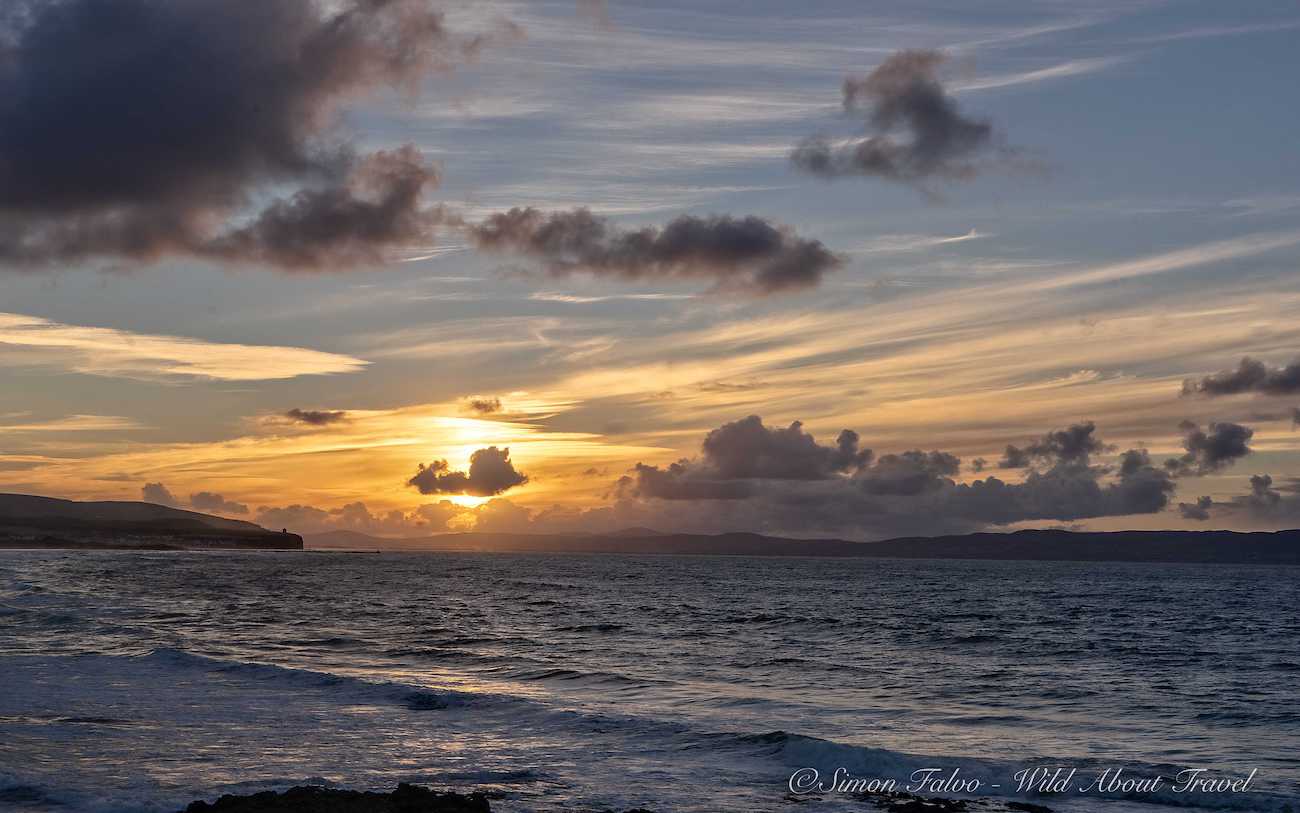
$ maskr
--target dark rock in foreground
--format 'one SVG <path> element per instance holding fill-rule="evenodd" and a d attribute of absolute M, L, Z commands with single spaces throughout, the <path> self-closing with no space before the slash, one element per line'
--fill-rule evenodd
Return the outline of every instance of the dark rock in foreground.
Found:
<path fill-rule="evenodd" d="M 224 795 L 215 802 L 194 801 L 182 813 L 491 813 L 488 794 L 477 792 L 466 794 L 433 791 L 423 787 L 403 783 L 390 793 L 334 789 L 315 786 L 300 786 L 282 792 L 268 791 L 244 796 Z M 888 813 L 994 813 L 1023 810 L 1027 813 L 1052 813 L 1050 808 L 1029 803 L 1012 801 L 1004 802 L 985 799 L 949 799 L 920 797 L 908 792 L 852 794 L 858 799 Z M 787 796 L 787 801 L 800 802 L 822 798 Z M 624 813 L 653 813 L 648 810 L 638 808 Z"/>
<path fill-rule="evenodd" d="M 197 801 L 190 804 L 183 813 L 491 813 L 487 797 L 481 793 L 462 794 L 451 792 L 443 793 L 407 784 L 400 784 L 395 791 L 387 793 L 334 789 L 311 786 L 295 787 L 283 792 L 267 791 L 245 796 L 225 795 L 213 803 Z"/>
<path fill-rule="evenodd" d="M 357 791 L 308 786 L 295 787 L 283 792 L 267 791 L 249 795 L 224 795 L 215 802 L 195 801 L 186 808 L 184 813 L 491 813 L 487 794 L 477 792 L 466 794 L 433 791 L 422 787 L 403 783 L 390 793 Z M 626 813 L 652 813 L 639 808 Z"/>

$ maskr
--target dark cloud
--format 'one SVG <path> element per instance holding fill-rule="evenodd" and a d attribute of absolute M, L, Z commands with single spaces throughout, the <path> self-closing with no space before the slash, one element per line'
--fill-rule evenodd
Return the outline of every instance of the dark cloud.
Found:
<path fill-rule="evenodd" d="M 147 483 L 141 488 L 142 501 L 172 507 L 176 507 L 181 503 L 170 490 L 161 482 L 155 483 Z"/>
<path fill-rule="evenodd" d="M 1292 408 L 1291 419 L 1293 431 L 1296 427 L 1300 427 L 1300 407 Z"/>
<path fill-rule="evenodd" d="M 447 461 L 441 460 L 426 466 L 421 464 L 416 475 L 409 480 L 407 485 L 418 489 L 421 494 L 464 494 L 476 496 L 494 496 L 514 487 L 527 483 L 529 478 L 515 469 L 513 463 L 509 458 L 509 449 L 492 446 L 473 452 L 468 472 L 450 471 Z"/>
<path fill-rule="evenodd" d="M 711 472 L 699 469 L 685 459 L 663 468 L 637 463 L 634 469 L 634 477 L 624 477 L 619 480 L 617 492 L 621 497 L 629 497 L 665 500 L 740 500 L 752 497 L 756 492 L 754 485 L 746 480 L 717 479 Z"/>
<path fill-rule="evenodd" d="M 857 434 L 846 431 L 834 447 L 818 444 L 796 423 L 785 429 L 768 429 L 754 416 L 710 432 L 699 458 L 682 460 L 665 467 L 641 464 L 619 484 L 615 515 L 631 519 L 640 513 L 653 526 L 715 531 L 743 529 L 800 535 L 825 534 L 862 538 L 961 532 L 1031 520 L 1071 521 L 1095 517 L 1153 513 L 1166 509 L 1175 486 L 1171 474 L 1153 466 L 1146 450 L 1130 450 L 1120 455 L 1115 466 L 1092 465 L 1092 457 L 1111 448 L 1095 437 L 1095 427 L 1088 422 L 1050 433 L 1022 449 L 1034 465 L 1020 484 L 991 477 L 959 484 L 960 458 L 947 452 L 914 450 L 877 457 L 860 447 Z M 654 508 L 659 501 L 675 501 L 672 509 Z"/>
<path fill-rule="evenodd" d="M 843 430 L 837 438 L 835 446 L 821 446 L 796 420 L 784 429 L 766 427 L 759 416 L 752 415 L 740 420 L 726 424 L 707 433 L 701 447 L 706 465 L 721 479 L 763 478 L 780 479 L 825 479 L 836 474 L 858 470 L 870 461 L 873 453 L 868 449 L 859 449 L 859 435 L 851 430 Z"/>
<path fill-rule="evenodd" d="M 1185 519 L 1197 521 L 1208 521 L 1211 517 L 1211 510 L 1214 506 L 1214 502 L 1212 498 L 1208 496 L 1201 496 L 1195 504 L 1183 503 L 1179 503 L 1179 508 L 1181 516 Z"/>
<path fill-rule="evenodd" d="M 1286 395 L 1300 393 L 1300 360 L 1282 367 L 1273 367 L 1252 358 L 1244 357 L 1235 369 L 1226 370 L 1206 376 L 1198 381 L 1190 379 L 1183 383 L 1183 395 L 1223 396 L 1250 392 L 1271 395 Z"/>
<path fill-rule="evenodd" d="M 245 515 L 250 512 L 246 505 L 226 500 L 223 495 L 211 492 L 200 492 L 189 495 L 190 506 L 199 511 L 229 514 Z"/>
<path fill-rule="evenodd" d="M 1022 448 L 1008 444 L 1003 457 L 998 464 L 1001 469 L 1026 468 L 1037 463 L 1055 465 L 1059 463 L 1074 464 L 1086 464 L 1092 455 L 1108 451 L 1108 447 L 1094 436 L 1095 423 L 1088 421 L 1050 432 L 1040 439 Z"/>
<path fill-rule="evenodd" d="M 392 247 L 427 241 L 440 212 L 422 206 L 421 193 L 437 185 L 437 176 L 411 147 L 359 156 L 335 128 L 340 104 L 382 86 L 413 91 L 426 73 L 472 57 L 486 38 L 454 35 L 426 0 L 278 0 L 272 3 L 229 3 L 222 0 L 29 0 L 17 12 L 0 18 L 0 263 L 29 266 L 107 256 L 147 261 L 172 254 L 301 270 L 375 263 Z"/>
<path fill-rule="evenodd" d="M 917 449 L 897 454 L 884 455 L 874 465 L 863 469 L 857 478 L 863 490 L 870 494 L 911 496 L 941 488 L 948 478 L 956 475 L 960 468 L 960 459 L 948 453 L 936 451 L 926 453 Z"/>
<path fill-rule="evenodd" d="M 1176 476 L 1200 476 L 1223 470 L 1252 452 L 1248 445 L 1254 433 L 1249 427 L 1229 422 L 1209 423 L 1208 432 L 1189 420 L 1179 424 L 1184 436 L 1185 455 L 1167 460 L 1164 466 Z"/>
<path fill-rule="evenodd" d="M 759 416 L 752 415 L 710 431 L 701 445 L 702 457 L 696 461 L 681 460 L 664 468 L 637 463 L 633 477 L 620 480 L 620 494 L 670 500 L 743 499 L 754 494 L 753 480 L 824 480 L 860 470 L 872 460 L 872 450 L 859 448 L 858 433 L 846 429 L 840 433 L 834 446 L 822 446 L 795 421 L 785 428 L 768 428 Z"/>
<path fill-rule="evenodd" d="M 408 146 L 396 150 L 376 152 L 354 162 L 337 184 L 318 189 L 302 189 L 287 200 L 277 201 L 262 211 L 252 223 L 230 231 L 209 242 L 201 252 L 208 256 L 234 262 L 249 262 L 294 271 L 310 271 L 324 268 L 374 265 L 382 262 L 388 249 L 429 240 L 435 226 L 445 218 L 442 209 L 421 206 L 423 190 L 437 186 L 437 173 L 424 163 L 416 148 Z"/>
<path fill-rule="evenodd" d="M 1300 524 L 1300 479 L 1292 478 L 1281 484 L 1277 483 L 1270 474 L 1252 475 L 1249 479 L 1250 490 L 1225 502 L 1214 502 L 1209 506 L 1213 516 L 1225 518 L 1236 524 L 1263 529 L 1293 528 Z"/>
<path fill-rule="evenodd" d="M 947 56 L 934 50 L 907 50 L 893 54 L 867 76 L 846 78 L 843 87 L 843 102 L 846 112 L 866 114 L 868 136 L 839 147 L 823 136 L 810 137 L 797 146 L 790 155 L 795 168 L 828 179 L 846 176 L 873 176 L 899 182 L 918 183 L 933 179 L 962 180 L 974 177 L 988 164 L 988 156 L 996 149 L 992 124 L 965 116 L 938 78 L 938 70 Z"/>
<path fill-rule="evenodd" d="M 622 230 L 584 208 L 548 213 L 531 208 L 517 208 L 491 216 L 468 231 L 481 250 L 513 253 L 540 261 L 548 275 L 559 276 L 580 273 L 625 281 L 697 279 L 712 281 L 716 289 L 763 295 L 815 287 L 824 275 L 840 267 L 842 260 L 819 241 L 800 238 L 793 231 L 756 216 L 735 217 L 728 215 L 680 216 L 664 226 Z"/>
<path fill-rule="evenodd" d="M 325 426 L 345 421 L 348 414 L 344 411 L 305 410 L 297 408 L 292 408 L 284 416 L 294 421 L 314 426 Z"/>
<path fill-rule="evenodd" d="M 1254 507 L 1266 510 L 1274 509 L 1282 502 L 1283 498 L 1281 492 L 1273 488 L 1273 477 L 1267 475 L 1255 475 L 1250 477 L 1251 492 L 1246 498 L 1246 502 Z"/>
<path fill-rule="evenodd" d="M 466 405 L 470 411 L 482 415 L 491 414 L 501 411 L 502 407 L 502 403 L 500 399 L 496 397 L 476 396 L 468 399 Z"/>

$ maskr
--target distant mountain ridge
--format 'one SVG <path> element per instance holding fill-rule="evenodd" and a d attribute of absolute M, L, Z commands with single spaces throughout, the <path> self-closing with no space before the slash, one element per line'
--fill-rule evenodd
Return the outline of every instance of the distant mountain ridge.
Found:
<path fill-rule="evenodd" d="M 0 547 L 125 548 L 179 548 L 302 549 L 302 538 L 295 534 L 269 531 L 253 523 L 149 503 L 124 501 L 82 502 L 33 495 L 0 493 Z"/>
<path fill-rule="evenodd" d="M 380 538 L 353 531 L 338 531 L 306 536 L 307 549 L 408 551 L 518 552 L 523 553 L 612 553 L 635 554 L 807 556 L 943 559 L 1143 562 L 1300 565 L 1300 529 L 1272 532 L 1178 531 L 1077 532 L 1058 530 L 1024 530 L 1006 533 L 979 533 L 952 536 L 900 538 L 877 542 L 854 542 L 836 539 L 792 539 L 745 533 L 710 535 L 668 534 L 640 528 L 600 535 L 458 533 L 399 539 Z"/>

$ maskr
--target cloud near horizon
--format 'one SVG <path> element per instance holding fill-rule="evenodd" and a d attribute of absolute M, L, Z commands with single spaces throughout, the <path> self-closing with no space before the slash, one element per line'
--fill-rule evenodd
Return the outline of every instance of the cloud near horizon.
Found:
<path fill-rule="evenodd" d="M 416 475 L 407 481 L 407 485 L 415 488 L 422 494 L 454 494 L 484 497 L 494 496 L 513 488 L 527 483 L 530 478 L 516 470 L 509 456 L 509 449 L 492 446 L 475 451 L 471 456 L 468 472 L 450 470 L 447 460 L 438 460 L 428 465 L 420 464 Z"/>
<path fill-rule="evenodd" d="M 190 494 L 188 503 L 184 502 L 174 495 L 168 487 L 161 482 L 145 483 L 141 490 L 141 499 L 146 502 L 173 508 L 183 509 L 187 508 L 206 513 L 247 515 L 250 511 L 247 505 L 228 500 L 222 494 L 205 491 Z"/>
<path fill-rule="evenodd" d="M 360 155 L 336 125 L 341 104 L 382 88 L 415 91 L 425 75 L 473 58 L 492 34 L 465 36 L 447 30 L 441 13 L 422 0 L 347 0 L 328 4 L 307 0 L 236 4 L 212 0 L 120 0 L 33 0 L 0 20 L 0 265 L 39 266 L 103 257 L 150 261 L 172 255 L 301 271 L 374 265 L 395 247 L 428 242 L 441 210 L 422 205 L 422 193 L 438 185 L 438 174 L 412 146 Z M 518 36 L 504 24 L 499 36 Z"/>
<path fill-rule="evenodd" d="M 222 494 L 204 491 L 189 495 L 189 506 L 199 511 L 226 514 L 246 515 L 250 512 L 247 505 L 227 500 Z"/>
<path fill-rule="evenodd" d="M 1294 527 L 1300 520 L 1300 478 L 1289 478 L 1278 484 L 1270 474 L 1250 475 L 1248 481 L 1250 488 L 1246 493 L 1233 496 L 1222 503 L 1204 495 L 1195 504 L 1179 503 L 1182 517 L 1198 521 L 1225 520 L 1260 529 Z"/>
<path fill-rule="evenodd" d="M 661 227 L 650 226 L 629 230 L 620 228 L 585 208 L 547 213 L 530 207 L 495 213 L 467 230 L 477 247 L 483 251 L 514 254 L 539 261 L 545 273 L 556 278 L 578 273 L 625 282 L 677 280 L 710 280 L 716 290 L 762 295 L 797 291 L 817 286 L 825 275 L 840 268 L 844 261 L 818 241 L 799 237 L 791 229 L 754 215 L 739 217 L 723 214 L 701 217 L 683 214 Z"/>
<path fill-rule="evenodd" d="M 877 457 L 868 449 L 860 448 L 857 434 L 845 429 L 832 447 L 819 444 L 796 423 L 785 429 L 766 428 L 757 415 L 723 426 L 707 435 L 699 458 L 683 459 L 666 467 L 640 464 L 618 483 L 618 498 L 657 510 L 674 522 L 724 530 L 744 529 L 780 533 L 829 533 L 861 538 L 967 532 L 983 528 L 1037 520 L 1071 520 L 1158 512 L 1166 508 L 1175 488 L 1172 475 L 1153 466 L 1146 451 L 1126 451 L 1114 465 L 1094 465 L 1094 456 L 1111 448 L 1094 437 L 1092 423 L 1077 424 L 1028 444 L 1028 473 L 1021 483 L 1009 483 L 993 476 L 967 483 L 957 482 L 961 458 L 943 451 L 911 450 Z"/>

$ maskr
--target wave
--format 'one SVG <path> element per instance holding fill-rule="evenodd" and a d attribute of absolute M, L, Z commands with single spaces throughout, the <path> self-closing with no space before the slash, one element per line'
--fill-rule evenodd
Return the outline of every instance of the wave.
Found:
<path fill-rule="evenodd" d="M 467 706 L 486 699 L 486 695 L 445 689 L 433 690 L 425 687 L 390 681 L 374 681 L 346 675 L 253 662 L 215 658 L 164 647 L 131 657 L 134 660 L 160 666 L 168 670 L 202 671 L 233 675 L 257 681 L 273 683 L 288 689 L 332 689 L 340 691 L 350 700 L 390 703 L 421 711 Z M 109 655 L 80 657 L 119 658 Z"/>
<path fill-rule="evenodd" d="M 592 736 L 621 738 L 634 751 L 696 749 L 703 761 L 722 751 L 764 775 L 788 777 L 796 769 L 815 768 L 829 778 L 840 767 L 855 777 L 910 781 L 916 771 L 926 768 L 953 769 L 1002 785 L 1002 789 L 983 788 L 974 795 L 1010 798 L 1035 798 L 1014 793 L 1015 773 L 1028 765 L 988 759 L 926 756 L 820 738 L 782 730 L 750 733 L 716 733 L 684 720 L 558 707 L 533 698 L 500 693 L 463 692 L 396 681 L 377 681 L 349 675 L 200 655 L 173 648 L 158 648 L 133 655 L 68 655 L 72 659 L 93 659 L 102 672 L 122 668 L 122 675 L 137 680 L 141 676 L 126 669 L 143 666 L 158 670 L 157 680 L 193 679 L 197 673 L 217 674 L 277 686 L 294 695 L 310 689 L 336 694 L 341 704 L 383 704 L 421 714 L 468 709 L 473 713 L 458 718 L 461 722 L 514 729 L 543 730 L 578 742 Z M 1234 794 L 1159 792 L 1139 795 L 1099 794 L 1103 798 L 1170 806 L 1190 806 L 1226 810 L 1283 811 L 1293 799 L 1265 791 Z M 546 781 L 529 770 L 509 772 L 469 771 L 458 781 L 488 784 L 508 784 Z M 41 797 L 45 792 L 27 780 L 16 778 L 0 787 L 0 807 L 7 792 L 16 799 Z M 552 669 L 531 674 L 533 680 L 597 680 L 601 677 L 570 669 Z M 1132 766 L 1134 776 L 1172 776 L 1175 766 Z M 55 674 L 66 658 L 39 658 Z M 84 719 L 76 724 L 112 724 Z M 921 793 L 933 796 L 958 795 L 933 792 Z"/>

